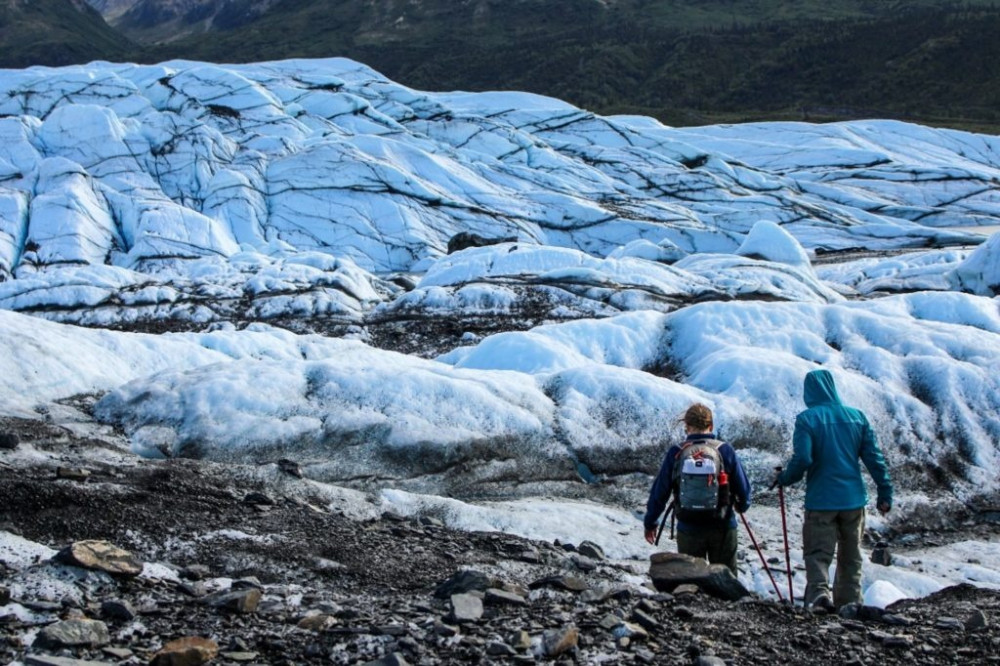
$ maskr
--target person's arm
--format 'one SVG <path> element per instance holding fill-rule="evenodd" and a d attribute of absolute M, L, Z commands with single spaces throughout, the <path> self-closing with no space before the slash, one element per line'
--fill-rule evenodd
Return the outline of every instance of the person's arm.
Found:
<path fill-rule="evenodd" d="M 733 505 L 737 512 L 744 513 L 751 507 L 751 486 L 747 475 L 735 450 L 730 444 L 721 450 L 729 477 L 730 491 L 732 493 Z"/>
<path fill-rule="evenodd" d="M 888 466 L 878 445 L 876 435 L 865 417 L 860 451 L 859 455 L 861 459 L 875 483 L 877 490 L 877 501 L 876 506 L 881 513 L 887 513 L 892 509 L 893 489 L 889 476 Z"/>
<path fill-rule="evenodd" d="M 672 445 L 665 456 L 659 472 L 652 486 L 647 503 L 647 509 L 643 521 L 646 540 L 651 543 L 654 539 L 657 526 L 657 521 L 665 508 L 672 489 L 672 480 L 673 462 L 676 456 L 678 447 Z"/>
<path fill-rule="evenodd" d="M 791 485 L 801 480 L 813 462 L 813 439 L 811 430 L 800 413 L 796 420 L 793 436 L 793 455 L 783 470 L 776 479 L 777 483 L 783 486 Z"/>

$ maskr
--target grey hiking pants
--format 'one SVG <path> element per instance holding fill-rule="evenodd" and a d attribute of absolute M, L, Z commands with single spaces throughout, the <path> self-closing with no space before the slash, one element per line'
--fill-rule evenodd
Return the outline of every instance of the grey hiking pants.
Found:
<path fill-rule="evenodd" d="M 833 588 L 832 601 L 838 608 L 849 603 L 862 601 L 861 592 L 862 561 L 861 542 L 865 524 L 865 509 L 845 511 L 806 511 L 803 526 L 803 550 L 806 572 L 805 604 L 811 604 L 823 595 L 830 596 L 829 571 L 836 549 L 837 563 Z"/>
<path fill-rule="evenodd" d="M 738 575 L 736 558 L 738 538 L 736 529 L 726 526 L 717 528 L 712 527 L 690 532 L 678 531 L 676 537 L 678 553 L 707 560 L 712 564 L 723 564 L 730 568 L 734 574 Z"/>

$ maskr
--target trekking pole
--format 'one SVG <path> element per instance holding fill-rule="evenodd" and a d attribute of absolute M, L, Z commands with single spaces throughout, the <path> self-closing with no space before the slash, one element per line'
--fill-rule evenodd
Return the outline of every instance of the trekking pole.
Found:
<path fill-rule="evenodd" d="M 739 514 L 756 551 L 757 551 L 763 566 L 770 580 L 778 598 L 779 602 L 783 602 L 782 595 L 778 586 L 759 546 L 744 514 Z"/>
<path fill-rule="evenodd" d="M 789 546 L 787 524 L 785 503 L 783 490 L 783 486 L 778 483 L 778 490 L 782 521 L 783 534 L 787 576 L 789 595 L 789 600 L 792 606 L 794 606 L 794 599 L 792 583 L 792 574 L 790 562 L 790 551 Z M 782 467 L 779 466 L 775 468 L 778 473 L 782 472 Z"/>
<path fill-rule="evenodd" d="M 674 504 L 672 501 L 668 506 L 665 512 L 658 531 L 655 538 L 655 545 L 659 546 L 660 539 L 668 518 L 674 509 Z"/>

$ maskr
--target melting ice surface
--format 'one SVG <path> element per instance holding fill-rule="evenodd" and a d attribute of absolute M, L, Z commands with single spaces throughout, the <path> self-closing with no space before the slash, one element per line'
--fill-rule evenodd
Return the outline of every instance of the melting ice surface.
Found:
<path fill-rule="evenodd" d="M 597 542 L 614 558 L 648 558 L 636 513 L 666 445 L 679 435 L 675 417 L 694 400 L 710 404 L 725 438 L 736 443 L 758 489 L 766 486 L 768 470 L 786 457 L 804 373 L 821 366 L 832 370 L 844 399 L 870 415 L 898 483 L 897 507 L 888 519 L 868 516 L 876 531 L 918 516 L 945 523 L 988 500 L 982 489 L 996 487 L 1000 433 L 1000 234 L 985 235 L 1000 219 L 1000 138 L 881 120 L 833 124 L 773 123 L 678 129 L 639 117 L 600 117 L 554 99 L 519 93 L 428 93 L 410 90 L 353 61 L 332 59 L 228 66 L 178 61 L 149 66 L 104 64 L 0 72 L 0 410 L 7 415 L 34 415 L 37 408 L 77 394 L 99 394 L 98 418 L 125 428 L 133 451 L 144 456 L 193 456 L 245 464 L 294 456 L 313 479 L 333 485 L 377 472 L 379 502 L 403 514 L 434 513 L 456 528 L 505 530 L 537 538 Z M 1000 554 L 994 544 L 968 541 L 902 554 L 892 568 L 865 564 L 866 599 L 880 606 L 960 581 L 1000 587 Z M 482 337 L 469 332 L 457 348 L 430 359 L 370 346 L 375 321 L 512 320 L 534 306 L 542 323 Z M 780 523 L 773 501 L 761 501 L 748 514 L 769 556 L 781 553 Z M 341 339 L 289 332 L 275 325 L 288 321 L 336 321 L 349 334 Z M 511 241 L 447 254 L 448 242 L 461 231 Z M 152 321 L 202 331 L 153 335 L 72 326 L 125 328 Z M 754 554 L 745 544 L 744 581 L 763 594 L 772 593 Z M 791 492 L 792 560 L 802 561 L 797 529 L 802 498 Z M 630 487 L 634 502 L 611 504 L 602 486 Z M 554 497 L 508 492 L 511 478 Z"/>

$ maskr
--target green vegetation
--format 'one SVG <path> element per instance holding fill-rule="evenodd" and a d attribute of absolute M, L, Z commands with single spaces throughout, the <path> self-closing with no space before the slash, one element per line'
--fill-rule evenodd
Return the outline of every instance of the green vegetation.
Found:
<path fill-rule="evenodd" d="M 135 54 L 135 45 L 108 26 L 97 12 L 84 3 L 75 4 L 67 0 L 0 0 L 0 67 L 19 68 L 40 64 L 56 66 L 86 62 L 97 59 L 124 60 Z"/>
<path fill-rule="evenodd" d="M 467 0 L 423 0 L 418 3 L 395 0 L 282 0 L 259 18 L 238 28 L 131 51 L 124 57 L 149 62 L 178 57 L 221 62 L 247 62 L 288 58 L 344 56 L 361 61 L 404 84 L 426 90 L 517 89 L 555 96 L 600 113 L 642 113 L 674 125 L 783 119 L 821 121 L 881 116 L 989 132 L 1000 128 L 1000 1 L 892 0 Z"/>

